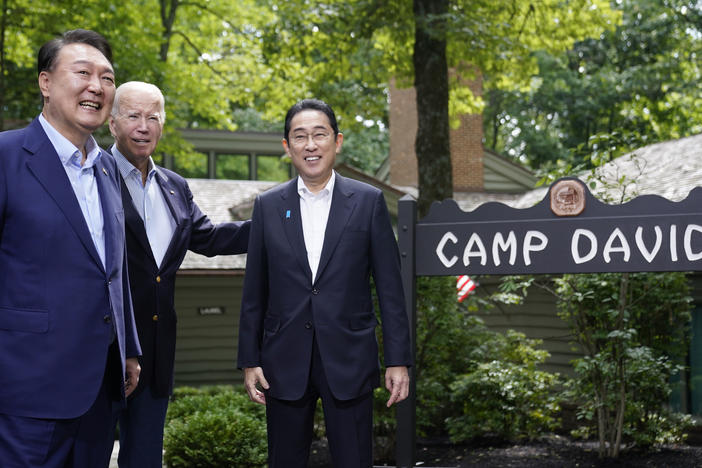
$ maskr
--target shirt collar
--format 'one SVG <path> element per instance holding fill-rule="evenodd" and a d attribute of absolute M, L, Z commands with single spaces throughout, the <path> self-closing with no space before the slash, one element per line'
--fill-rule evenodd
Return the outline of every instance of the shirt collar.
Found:
<path fill-rule="evenodd" d="M 316 194 L 313 194 L 306 186 L 304 182 L 300 176 L 298 176 L 297 185 L 297 189 L 300 196 L 309 197 L 322 197 L 330 195 L 333 191 L 335 183 L 335 172 L 333 169 L 331 176 L 325 187 Z"/>
<path fill-rule="evenodd" d="M 74 161 L 76 165 L 80 166 L 80 159 L 82 155 L 81 151 L 71 142 L 54 128 L 42 114 L 39 114 L 39 121 L 43 128 L 47 136 L 54 147 L 63 165 L 67 166 Z M 86 162 L 82 167 L 88 168 L 97 163 L 101 157 L 101 152 L 93 136 L 91 134 L 86 142 L 85 148 L 87 156 Z M 80 156 L 76 156 L 77 152 Z"/>
<path fill-rule="evenodd" d="M 136 177 L 140 182 L 142 176 L 140 170 L 130 163 L 127 159 L 117 148 L 116 144 L 112 144 L 111 151 L 116 161 L 120 173 L 124 179 L 131 177 Z M 153 177 L 156 171 L 156 167 L 150 155 L 148 163 L 147 180 Z"/>

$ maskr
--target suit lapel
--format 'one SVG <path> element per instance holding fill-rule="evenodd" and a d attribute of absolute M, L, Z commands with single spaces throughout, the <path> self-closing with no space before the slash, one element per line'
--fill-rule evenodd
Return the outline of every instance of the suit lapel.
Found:
<path fill-rule="evenodd" d="M 122 225 L 123 219 L 123 212 L 120 208 L 121 203 L 121 199 L 117 190 L 116 179 L 121 176 L 110 171 L 116 170 L 116 165 L 110 169 L 106 166 L 102 156 L 93 168 L 94 176 L 97 184 L 103 215 L 105 242 L 105 269 L 110 277 L 121 265 L 121 254 L 124 250 L 124 229 Z"/>
<path fill-rule="evenodd" d="M 144 252 L 155 262 L 145 229 L 144 223 L 137 210 L 130 195 L 128 188 L 121 175 L 120 174 L 121 191 L 125 217 L 125 225 L 134 235 L 140 244 Z"/>
<path fill-rule="evenodd" d="M 290 181 L 285 189 L 281 193 L 282 202 L 280 212 L 283 229 L 293 252 L 299 264 L 306 274 L 309 279 L 312 275 L 307 256 L 301 219 L 299 195 L 297 192 L 297 177 Z"/>
<path fill-rule="evenodd" d="M 83 245 L 97 264 L 103 269 L 103 264 L 95 247 L 79 204 L 58 155 L 53 146 L 41 127 L 39 121 L 35 119 L 29 127 L 24 145 L 25 150 L 29 151 L 31 155 L 27 160 L 27 167 L 53 199 L 72 227 Z"/>
<path fill-rule="evenodd" d="M 352 198 L 353 191 L 348 188 L 344 178 L 337 174 L 336 175 L 330 210 L 324 237 L 324 241 L 317 273 L 315 278 L 315 282 L 320 278 L 336 247 L 355 208 L 355 203 Z"/>

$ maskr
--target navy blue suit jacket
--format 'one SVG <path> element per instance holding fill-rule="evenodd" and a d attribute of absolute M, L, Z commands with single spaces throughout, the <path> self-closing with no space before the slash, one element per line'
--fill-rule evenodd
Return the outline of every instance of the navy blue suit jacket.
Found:
<path fill-rule="evenodd" d="M 115 329 L 123 370 L 126 357 L 136 357 L 140 352 L 129 295 L 124 235 L 124 223 L 118 170 L 112 156 L 104 151 L 94 170 L 104 218 L 106 266 L 100 260 L 79 205 L 58 155 L 36 118 L 29 126 L 23 129 L 0 133 L 0 377 L 0 413 L 29 417 L 56 419 L 77 417 L 86 412 L 94 401 L 105 374 L 108 351 Z"/>
<path fill-rule="evenodd" d="M 172 392 L 177 320 L 174 304 L 176 274 L 188 249 L 207 256 L 245 253 L 247 248 L 250 222 L 234 222 L 215 225 L 200 211 L 184 178 L 164 168 L 157 167 L 155 177 L 177 226 L 160 267 L 156 263 L 147 236 L 144 224 L 133 203 L 126 185 L 122 182 L 122 196 L 125 214 L 130 284 L 136 322 L 143 355 L 141 361 L 142 368 L 138 387 L 134 395 L 149 387 L 155 397 L 166 397 Z"/>
<path fill-rule="evenodd" d="M 387 208 L 381 191 L 364 183 L 342 177 L 337 174 L 317 277 L 312 281 L 302 229 L 296 178 L 259 196 L 254 204 L 239 329 L 238 368 L 261 366 L 270 387 L 269 394 L 277 399 L 294 400 L 302 397 L 307 387 L 314 334 L 316 338 L 329 385 L 335 397 L 342 400 L 354 399 L 379 385 L 378 349 L 375 333 L 377 322 L 371 295 L 370 277 L 372 273 L 379 299 L 386 366 L 411 365 L 409 330 L 401 281 L 399 255 Z"/>

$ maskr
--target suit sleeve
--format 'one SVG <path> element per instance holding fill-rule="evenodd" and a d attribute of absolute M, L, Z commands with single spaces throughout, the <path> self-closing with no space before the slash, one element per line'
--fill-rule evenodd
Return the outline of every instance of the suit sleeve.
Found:
<path fill-rule="evenodd" d="M 134 318 L 134 314 L 129 282 L 127 253 L 125 244 L 124 256 L 122 268 L 123 286 L 123 293 L 125 332 L 125 356 L 128 358 L 140 356 L 142 355 L 135 322 Z"/>
<path fill-rule="evenodd" d="M 250 221 L 230 222 L 214 225 L 207 216 L 203 214 L 195 202 L 189 187 L 186 182 L 185 191 L 192 227 L 189 249 L 197 253 L 211 257 L 217 255 L 239 254 L 246 253 L 249 239 Z"/>
<path fill-rule="evenodd" d="M 240 312 L 238 346 L 237 367 L 241 369 L 248 367 L 255 367 L 260 366 L 260 351 L 264 317 L 268 301 L 268 265 L 264 239 L 263 212 L 261 199 L 257 196 L 252 217 L 242 300 Z"/>
<path fill-rule="evenodd" d="M 131 295 L 128 270 L 128 257 L 126 244 L 126 240 L 123 244 L 122 280 L 123 310 L 125 337 L 125 357 L 129 358 L 141 356 L 142 354 L 137 332 Z M 121 204 L 122 196 L 122 179 L 116 164 L 113 159 L 112 173 L 116 176 L 115 185 Z M 125 227 L 122 227 L 123 232 Z"/>
<path fill-rule="evenodd" d="M 371 264 L 378 297 L 382 324 L 384 358 L 386 367 L 393 366 L 408 366 L 412 365 L 408 318 L 405 305 L 403 288 L 401 280 L 399 251 L 384 198 L 380 191 L 374 201 L 373 212 L 371 222 Z"/>
<path fill-rule="evenodd" d="M 4 167 L 0 171 L 0 240 L 1 242 L 3 233 L 5 220 L 5 210 L 7 195 L 7 184 L 5 178 L 6 171 Z M 2 148 L 0 148 L 0 157 L 2 152 Z"/>

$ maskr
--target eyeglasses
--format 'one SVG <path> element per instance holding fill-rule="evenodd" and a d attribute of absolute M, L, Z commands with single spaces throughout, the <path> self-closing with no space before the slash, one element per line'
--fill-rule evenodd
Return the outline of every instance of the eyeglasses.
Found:
<path fill-rule="evenodd" d="M 310 138 L 317 144 L 321 144 L 327 141 L 332 134 L 333 133 L 321 131 L 318 131 L 310 134 L 302 133 L 298 133 L 292 136 L 292 144 L 296 146 L 303 146 L 309 142 Z"/>

